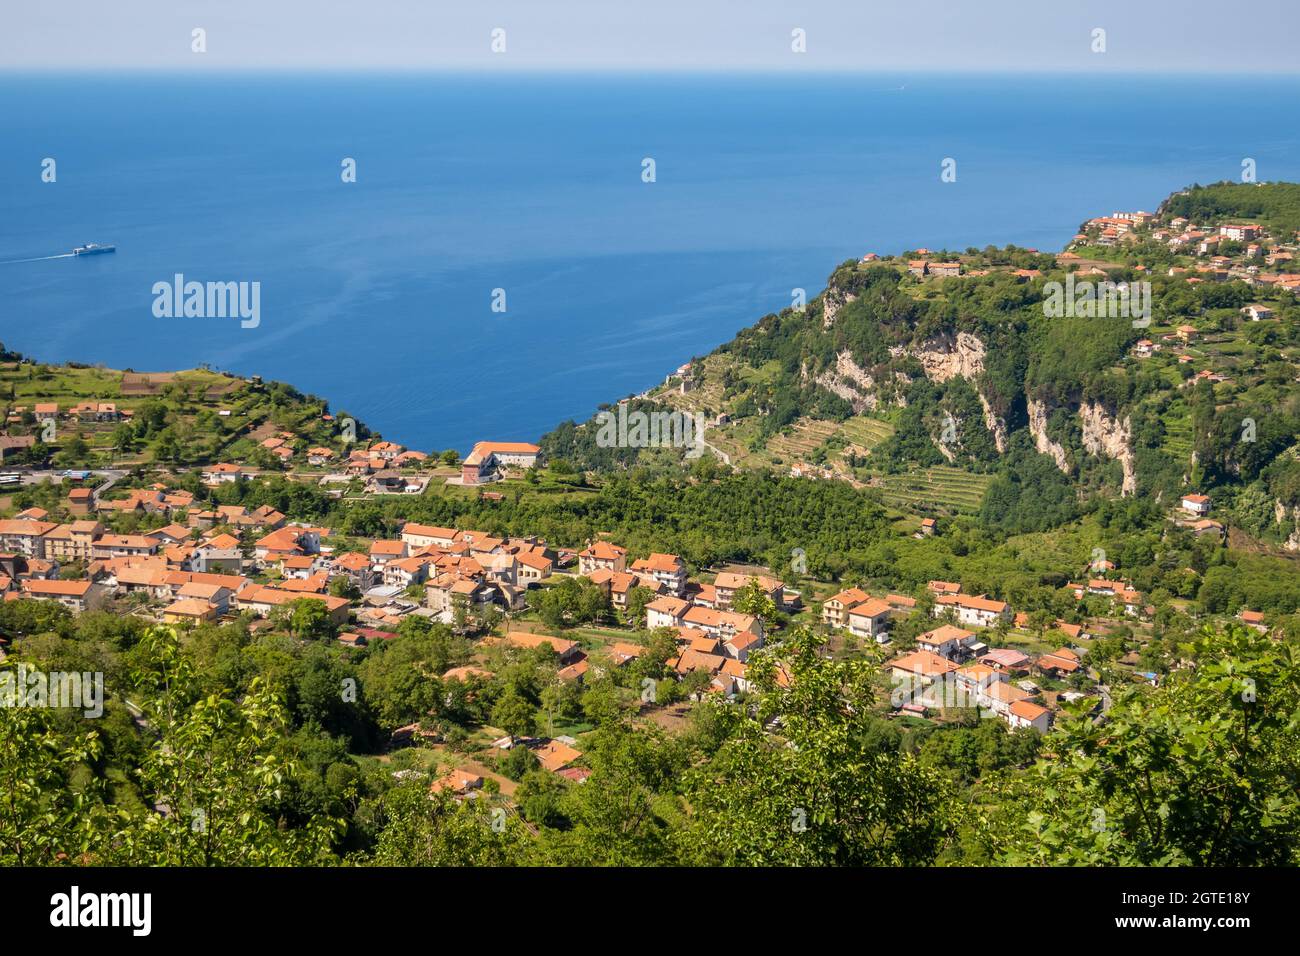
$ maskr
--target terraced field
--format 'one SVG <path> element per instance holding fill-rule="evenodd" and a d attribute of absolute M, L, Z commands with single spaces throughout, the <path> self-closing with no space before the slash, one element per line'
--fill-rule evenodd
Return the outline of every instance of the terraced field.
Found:
<path fill-rule="evenodd" d="M 738 440 L 738 436 L 733 429 L 725 428 L 713 428 L 706 430 L 706 439 L 712 445 L 728 455 L 731 459 L 733 464 L 743 464 L 750 455 L 743 441 Z"/>
<path fill-rule="evenodd" d="M 701 371 L 694 376 L 692 389 L 683 394 L 680 390 L 680 382 L 676 379 L 667 387 L 661 386 L 651 391 L 654 398 L 675 408 L 697 414 L 707 410 L 713 415 L 725 409 L 721 379 L 728 361 L 720 357 L 710 357 L 703 360 Z"/>
<path fill-rule="evenodd" d="M 837 431 L 837 423 L 818 420 L 802 420 L 791 428 L 790 434 L 778 434 L 769 439 L 766 446 L 768 452 L 786 462 L 803 461 L 829 437 Z"/>
<path fill-rule="evenodd" d="M 991 480 L 991 476 L 979 475 L 948 467 L 927 468 L 901 475 L 880 475 L 873 478 L 872 485 L 883 489 L 883 497 L 887 505 L 906 510 L 932 511 L 937 508 L 955 512 L 974 512 L 978 510 L 983 496 Z"/>
<path fill-rule="evenodd" d="M 844 422 L 837 431 L 853 444 L 869 451 L 893 435 L 894 429 L 892 425 L 882 420 L 863 416 L 856 416 Z"/>
<path fill-rule="evenodd" d="M 1193 446 L 1193 440 L 1191 418 L 1184 405 L 1173 405 L 1164 418 L 1165 435 L 1161 443 L 1161 449 L 1176 460 L 1185 463 L 1189 463 Z"/>

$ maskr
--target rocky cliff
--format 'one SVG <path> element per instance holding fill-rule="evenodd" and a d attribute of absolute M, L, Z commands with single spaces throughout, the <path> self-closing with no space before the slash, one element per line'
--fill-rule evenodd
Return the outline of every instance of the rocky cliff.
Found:
<path fill-rule="evenodd" d="M 1036 449 L 1041 453 L 1051 456 L 1062 473 L 1070 473 L 1071 468 L 1067 452 L 1064 447 L 1051 440 L 1047 433 L 1048 410 L 1045 403 L 1030 399 L 1027 403 L 1029 430 L 1034 440 Z"/>
<path fill-rule="evenodd" d="M 1130 419 L 1126 417 L 1121 421 L 1111 415 L 1100 403 L 1092 404 L 1085 402 L 1078 408 L 1082 426 L 1082 439 L 1085 449 L 1091 454 L 1119 461 L 1123 470 L 1121 495 L 1133 495 L 1137 489 L 1136 461 L 1133 449 Z"/>

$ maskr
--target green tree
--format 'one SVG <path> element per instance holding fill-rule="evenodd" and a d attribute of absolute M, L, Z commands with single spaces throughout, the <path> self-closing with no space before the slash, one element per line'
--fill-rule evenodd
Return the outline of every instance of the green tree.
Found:
<path fill-rule="evenodd" d="M 933 862 L 954 832 L 958 817 L 954 791 L 943 775 L 922 765 L 914 754 L 884 751 L 870 743 L 875 739 L 872 703 L 877 697 L 878 670 L 866 660 L 827 661 L 818 653 L 823 641 L 806 627 L 798 627 L 782 643 L 780 660 L 765 650 L 750 659 L 750 676 L 761 692 L 756 708 L 727 710 L 728 738 L 709 762 L 688 773 L 685 792 L 695 812 L 681 837 L 689 860 L 708 865 L 917 865 Z"/>
<path fill-rule="evenodd" d="M 336 628 L 331 619 L 328 609 L 323 601 L 313 598 L 299 598 L 277 609 L 274 620 L 300 640 L 313 640 L 332 639 L 336 633 Z"/>
<path fill-rule="evenodd" d="M 732 606 L 736 612 L 753 616 L 762 620 L 767 627 L 771 627 L 777 623 L 777 607 L 774 600 L 766 591 L 758 579 L 754 578 L 749 581 L 733 595 Z"/>
<path fill-rule="evenodd" d="M 537 768 L 524 774 L 513 798 L 528 821 L 539 826 L 555 827 L 564 822 L 563 801 L 567 788 L 562 780 L 554 774 Z"/>
<path fill-rule="evenodd" d="M 436 676 L 467 659 L 468 651 L 464 639 L 454 636 L 445 625 L 427 623 L 426 619 L 410 616 L 398 626 L 399 639 L 372 644 L 366 657 L 358 667 L 362 697 L 372 707 L 381 726 L 392 729 L 426 717 L 437 708 L 445 706 L 448 698 L 458 707 L 463 700 L 465 686 L 456 681 L 443 682 Z M 448 690 L 458 685 L 460 690 Z"/>
<path fill-rule="evenodd" d="M 514 736 L 526 736 L 532 734 L 536 726 L 535 708 L 526 698 L 512 689 L 500 698 L 492 709 L 491 718 L 492 724 Z"/>
<path fill-rule="evenodd" d="M 114 825 L 97 791 L 83 789 L 75 791 L 68 786 L 71 774 L 79 765 L 99 759 L 103 746 L 96 734 L 88 731 L 70 738 L 54 729 L 48 710 L 14 706 L 8 700 L 0 708 L 0 778 L 5 781 L 0 797 L 0 866 L 54 866 L 64 854 L 78 861 L 98 847 L 106 827 Z M 0 694 L 12 693 L 17 681 L 12 661 L 0 664 Z"/>
<path fill-rule="evenodd" d="M 525 833 L 517 817 L 509 816 L 504 809 L 485 806 L 486 801 L 466 801 L 459 804 L 447 794 L 429 794 L 426 783 L 401 785 L 390 790 L 381 798 L 378 809 L 382 828 L 370 861 L 380 866 L 427 867 L 507 866 L 525 862 Z"/>
<path fill-rule="evenodd" d="M 1300 648 L 1276 642 L 1248 628 L 1231 624 L 1223 634 L 1206 625 L 1187 649 L 1197 666 L 1171 673 L 1157 690 L 1139 684 L 1119 691 L 1104 719 L 1082 714 L 1066 718 L 1046 742 L 1044 757 L 1032 775 L 997 791 L 998 811 L 988 832 L 995 858 L 1010 865 L 1193 865 L 1200 866 L 1295 865 L 1300 862 L 1300 802 L 1296 798 L 1296 754 L 1300 752 L 1300 731 L 1294 718 L 1300 705 Z"/>
<path fill-rule="evenodd" d="M 304 829 L 281 829 L 277 812 L 294 765 L 279 759 L 273 751 L 287 724 L 284 710 L 277 698 L 257 681 L 239 703 L 213 695 L 202 698 L 164 727 L 159 745 L 151 748 L 140 775 L 159 812 L 144 814 L 105 855 L 107 861 L 183 866 L 311 865 L 326 862 L 331 845 L 341 832 L 341 821 L 325 818 L 313 820 Z"/>
<path fill-rule="evenodd" d="M 623 623 L 635 628 L 642 628 L 646 619 L 645 606 L 656 598 L 655 593 L 648 588 L 641 585 L 637 585 L 628 591 L 626 606 L 622 613 Z"/>
<path fill-rule="evenodd" d="M 564 865 L 666 865 L 676 861 L 671 835 L 680 813 L 670 795 L 680 772 L 685 769 L 684 753 L 655 730 L 634 728 L 622 721 L 610 721 L 587 739 L 584 760 L 593 772 L 582 785 L 569 788 L 561 810 L 573 827 L 561 833 L 547 833 L 546 854 L 550 861 Z"/>

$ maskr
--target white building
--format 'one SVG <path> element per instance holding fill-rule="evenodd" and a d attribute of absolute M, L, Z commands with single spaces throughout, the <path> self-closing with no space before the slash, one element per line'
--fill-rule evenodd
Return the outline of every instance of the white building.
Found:
<path fill-rule="evenodd" d="M 1010 609 L 1006 603 L 981 596 L 974 596 L 958 594 L 950 594 L 937 596 L 933 611 L 934 617 L 939 617 L 949 610 L 953 611 L 959 623 L 970 626 L 984 627 L 993 626 L 1000 620 L 1010 618 Z"/>

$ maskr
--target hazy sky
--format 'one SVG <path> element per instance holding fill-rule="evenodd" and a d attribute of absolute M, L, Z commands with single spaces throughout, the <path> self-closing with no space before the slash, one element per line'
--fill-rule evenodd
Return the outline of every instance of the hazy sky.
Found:
<path fill-rule="evenodd" d="M 317 0 L 0 0 L 0 69 L 176 68 L 193 69 L 448 69 L 885 70 L 1066 71 L 1296 72 L 1299 67 L 1300 0 L 1257 0 L 1241 4 L 1210 0 L 932 0 L 920 3 L 865 0 Z M 191 31 L 198 26 L 207 31 L 207 53 L 191 53 Z M 505 29 L 506 53 L 494 54 L 490 48 L 493 28 Z M 1092 53 L 1093 28 L 1106 29 L 1106 53 Z M 798 27 L 806 32 L 806 53 L 793 53 L 791 33 Z"/>

